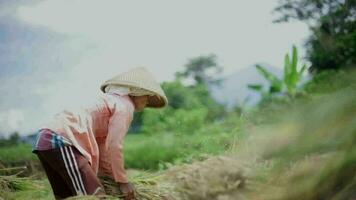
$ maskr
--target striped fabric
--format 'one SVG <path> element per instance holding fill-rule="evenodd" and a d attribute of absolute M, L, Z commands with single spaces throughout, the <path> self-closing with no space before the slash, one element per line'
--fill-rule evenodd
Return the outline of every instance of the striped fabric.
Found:
<path fill-rule="evenodd" d="M 62 136 L 49 129 L 40 129 L 37 134 L 37 138 L 35 143 L 33 146 L 33 151 L 39 150 L 40 151 L 54 149 L 66 146 L 72 145 L 70 141 Z"/>
<path fill-rule="evenodd" d="M 61 154 L 68 174 L 71 180 L 73 186 L 76 191 L 77 194 L 75 195 L 87 195 L 86 190 L 83 183 L 82 176 L 78 168 L 77 162 L 76 160 L 71 146 L 62 146 L 64 147 L 60 147 Z"/>

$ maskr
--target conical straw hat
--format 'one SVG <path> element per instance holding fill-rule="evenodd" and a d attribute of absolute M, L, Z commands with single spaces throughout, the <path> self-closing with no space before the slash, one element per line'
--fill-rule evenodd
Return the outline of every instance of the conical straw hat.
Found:
<path fill-rule="evenodd" d="M 168 100 L 163 90 L 160 85 L 154 78 L 151 73 L 146 70 L 145 68 L 141 67 L 137 68 L 135 68 L 131 70 L 118 75 L 104 82 L 101 86 L 101 90 L 105 93 L 105 88 L 109 85 L 115 85 L 122 86 L 135 87 L 139 89 L 143 89 L 148 91 L 154 93 L 155 95 L 149 97 L 147 106 L 149 107 L 158 108 L 163 107 L 168 104 Z"/>

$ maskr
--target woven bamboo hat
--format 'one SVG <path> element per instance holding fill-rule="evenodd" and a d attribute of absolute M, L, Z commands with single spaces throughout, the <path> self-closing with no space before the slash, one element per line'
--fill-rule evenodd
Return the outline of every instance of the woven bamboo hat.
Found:
<path fill-rule="evenodd" d="M 109 85 L 126 86 L 132 88 L 136 88 L 149 91 L 149 93 L 155 94 L 149 96 L 148 101 L 147 107 L 158 108 L 166 106 L 168 104 L 168 100 L 163 90 L 160 85 L 155 79 L 149 71 L 142 67 L 138 67 L 140 68 L 135 68 L 131 70 L 120 74 L 104 82 L 101 86 L 101 90 L 105 93 L 105 88 Z"/>

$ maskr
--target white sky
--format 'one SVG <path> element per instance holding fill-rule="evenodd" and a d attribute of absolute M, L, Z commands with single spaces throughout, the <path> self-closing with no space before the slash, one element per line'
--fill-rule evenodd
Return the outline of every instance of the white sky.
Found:
<path fill-rule="evenodd" d="M 272 65 L 281 66 L 283 55 L 290 50 L 292 44 L 300 45 L 308 32 L 306 26 L 300 23 L 286 24 L 272 24 L 272 20 L 277 17 L 270 13 L 277 4 L 277 0 L 222 0 L 218 1 L 192 0 L 169 1 L 165 0 L 142 1 L 134 0 L 127 1 L 117 0 L 107 0 L 103 1 L 95 0 L 63 0 L 59 1 L 47 1 L 31 7 L 23 7 L 19 9 L 19 15 L 22 19 L 31 23 L 45 26 L 57 32 L 85 37 L 91 42 L 99 45 L 102 49 L 95 59 L 100 62 L 91 64 L 91 60 L 81 65 L 97 68 L 99 63 L 117 71 L 118 67 L 126 68 L 131 66 L 142 65 L 150 67 L 158 76 L 160 80 L 171 79 L 174 73 L 185 63 L 187 58 L 205 54 L 214 53 L 218 55 L 227 72 L 234 71 L 239 68 L 247 67 L 257 62 L 267 62 Z"/>
<path fill-rule="evenodd" d="M 304 50 L 301 46 L 309 33 L 306 26 L 300 23 L 273 24 L 272 22 L 277 16 L 270 13 L 277 6 L 278 0 L 181 0 L 177 1 L 161 0 L 142 1 L 134 0 L 127 1 L 119 0 L 49 0 L 33 5 L 21 6 L 17 11 L 18 18 L 34 26 L 46 27 L 55 32 L 63 34 L 70 38 L 64 48 L 73 48 L 82 49 L 80 61 L 75 65 L 67 67 L 61 81 L 56 81 L 34 90 L 39 95 L 46 97 L 46 103 L 39 108 L 42 112 L 41 116 L 33 116 L 33 107 L 22 110 L 10 107 L 5 117 L 0 117 L 2 123 L 8 122 L 7 126 L 0 127 L 0 129 L 26 131 L 34 129 L 44 121 L 46 117 L 58 112 L 65 105 L 72 107 L 79 105 L 96 95 L 101 82 L 131 67 L 144 66 L 151 70 L 159 81 L 171 80 L 175 72 L 182 70 L 188 58 L 215 53 L 218 57 L 218 61 L 225 69 L 226 75 L 258 63 L 267 63 L 273 66 L 282 67 L 284 54 L 291 50 L 292 45 L 296 44 L 303 56 Z M 31 117 L 33 122 L 29 123 L 29 112 Z"/>

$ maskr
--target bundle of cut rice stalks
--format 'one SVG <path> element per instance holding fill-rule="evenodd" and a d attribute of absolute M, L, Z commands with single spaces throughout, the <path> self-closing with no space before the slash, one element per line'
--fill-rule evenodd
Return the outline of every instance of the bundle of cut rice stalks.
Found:
<path fill-rule="evenodd" d="M 133 176 L 129 179 L 133 184 L 135 188 L 136 200 L 171 200 L 175 199 L 172 193 L 172 186 L 166 182 L 163 181 L 164 177 L 165 176 L 157 174 L 151 175 L 144 173 L 140 173 Z M 114 200 L 123 199 L 123 196 L 119 189 L 117 184 L 111 177 L 105 176 L 99 176 L 100 180 L 104 187 L 107 195 L 99 197 L 95 196 L 82 196 L 72 197 L 68 200 L 89 200 L 106 199 L 110 199 Z"/>
<path fill-rule="evenodd" d="M 25 169 L 26 171 L 26 167 L 14 167 L 12 168 L 1 168 L 0 171 L 0 194 L 4 193 L 5 192 L 12 192 L 21 190 L 25 190 L 32 187 L 32 185 L 29 179 L 27 178 L 21 178 L 17 176 L 22 173 Z M 12 173 L 12 175 L 7 175 L 10 173 L 15 171 L 17 171 L 17 173 L 16 174 Z"/>
<path fill-rule="evenodd" d="M 141 173 L 131 178 L 136 190 L 136 196 L 138 200 L 170 200 L 175 198 L 171 195 L 172 187 L 171 185 L 163 181 L 164 176 L 155 174 L 156 175 L 149 175 Z M 122 195 L 117 185 L 112 178 L 103 176 L 100 177 L 100 178 L 103 185 L 107 194 L 117 197 L 121 197 Z"/>
<path fill-rule="evenodd" d="M 203 200 L 212 199 L 222 199 L 230 200 L 229 196 L 234 196 L 234 199 L 246 199 L 243 194 L 250 184 L 249 179 L 252 164 L 236 158 L 227 156 L 214 156 L 216 157 L 211 157 L 203 161 L 196 162 L 179 166 L 172 167 L 165 172 L 167 178 L 165 182 L 172 182 L 174 185 L 173 191 L 177 193 L 177 199 L 205 199 Z"/>
<path fill-rule="evenodd" d="M 0 187 L 1 191 L 0 194 L 3 192 L 12 192 L 22 190 L 26 190 L 33 187 L 32 186 L 30 179 L 29 181 L 29 178 L 21 178 L 14 175 L 10 175 L 12 176 L 0 176 Z"/>
<path fill-rule="evenodd" d="M 20 191 L 33 190 L 34 190 L 38 189 L 38 185 L 37 185 L 29 178 L 17 177 L 19 176 L 14 175 L 10 175 L 8 176 L 0 176 L 0 198 L 8 199 L 9 195 L 10 197 L 12 193 Z"/>

